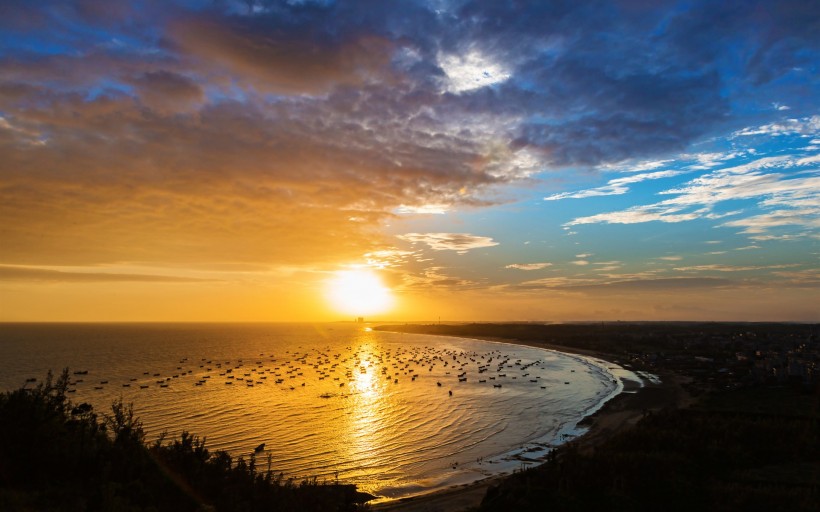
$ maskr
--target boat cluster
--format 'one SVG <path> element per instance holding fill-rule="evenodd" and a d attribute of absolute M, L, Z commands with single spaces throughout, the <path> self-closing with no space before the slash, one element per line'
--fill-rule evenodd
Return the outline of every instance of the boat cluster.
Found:
<path fill-rule="evenodd" d="M 327 348 L 291 352 L 260 354 L 252 359 L 219 360 L 206 358 L 193 359 L 181 358 L 171 372 L 144 371 L 140 377 L 130 377 L 113 385 L 143 389 L 151 387 L 167 388 L 182 385 L 201 387 L 216 381 L 229 386 L 251 388 L 271 383 L 277 388 L 292 391 L 307 387 L 320 391 L 319 397 L 330 398 L 337 395 L 332 389 L 352 392 L 364 382 L 373 382 L 380 378 L 384 384 L 397 385 L 403 380 L 435 382 L 436 387 L 447 387 L 451 396 L 453 392 L 452 386 L 470 382 L 501 389 L 504 382 L 528 382 L 538 384 L 546 390 L 548 379 L 541 380 L 546 363 L 542 360 L 522 361 L 497 350 L 481 353 L 429 346 L 391 347 L 380 350 L 368 345 L 355 348 L 349 346 L 340 351 Z M 89 370 L 74 371 L 71 393 L 89 376 Z M 93 390 L 102 390 L 109 384 L 109 380 L 93 380 Z"/>

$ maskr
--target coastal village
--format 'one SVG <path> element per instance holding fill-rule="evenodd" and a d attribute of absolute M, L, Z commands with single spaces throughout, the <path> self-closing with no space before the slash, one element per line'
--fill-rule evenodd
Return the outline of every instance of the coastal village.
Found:
<path fill-rule="evenodd" d="M 728 389 L 751 385 L 788 385 L 810 389 L 818 385 L 818 370 L 820 366 L 820 331 L 817 327 L 805 326 L 796 329 L 787 325 L 775 330 L 767 329 L 763 331 L 752 326 L 746 329 L 741 326 L 734 330 L 711 333 L 697 330 L 687 333 L 667 334 L 663 340 L 664 350 L 627 353 L 630 361 L 625 365 L 648 369 L 665 369 L 693 377 L 698 386 L 706 386 L 718 389 Z"/>
<path fill-rule="evenodd" d="M 755 329 L 728 333 L 708 334 L 701 332 L 693 332 L 686 336 L 668 336 L 663 343 L 669 348 L 655 351 L 628 352 L 625 366 L 645 369 L 649 371 L 663 369 L 694 377 L 695 389 L 706 386 L 718 389 L 728 389 L 751 385 L 791 385 L 809 389 L 818 385 L 818 369 L 820 365 L 820 335 L 816 332 L 788 332 L 759 334 Z"/>

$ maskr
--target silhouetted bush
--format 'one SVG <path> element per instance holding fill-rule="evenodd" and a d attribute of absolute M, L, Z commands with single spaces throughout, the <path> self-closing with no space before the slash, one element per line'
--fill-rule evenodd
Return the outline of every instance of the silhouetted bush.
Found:
<path fill-rule="evenodd" d="M 148 447 L 145 443 L 145 433 L 131 406 L 115 400 L 110 413 L 100 418 L 88 403 L 72 404 L 66 396 L 70 376 L 67 369 L 55 380 L 50 372 L 44 382 L 32 388 L 23 388 L 0 395 L 0 510 L 7 511 L 233 511 L 358 511 L 369 495 L 357 492 L 354 485 L 326 484 L 311 478 L 298 483 L 272 472 L 269 458 L 266 471 L 258 471 L 255 457 L 235 459 L 225 451 L 209 452 L 204 441 L 184 431 L 178 439 L 165 443 L 164 436 Z"/>

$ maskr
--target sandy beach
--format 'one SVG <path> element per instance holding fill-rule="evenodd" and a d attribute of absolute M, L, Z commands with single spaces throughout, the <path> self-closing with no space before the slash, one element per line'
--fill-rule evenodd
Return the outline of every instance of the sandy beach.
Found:
<path fill-rule="evenodd" d="M 659 410 L 668 407 L 679 407 L 689 405 L 691 398 L 681 385 L 687 381 L 684 377 L 671 373 L 660 373 L 660 383 L 644 382 L 643 387 L 625 380 L 623 392 L 610 400 L 599 410 L 582 421 L 579 426 L 588 427 L 588 432 L 573 441 L 582 450 L 590 450 L 615 434 L 629 428 L 640 420 L 647 411 Z M 423 495 L 372 505 L 372 510 L 380 511 L 423 512 L 457 512 L 470 510 L 480 504 L 488 488 L 496 484 L 506 477 L 502 474 L 468 484 L 453 487 Z M 520 340 L 513 341 L 505 338 L 472 336 L 470 338 L 522 345 L 593 357 L 616 364 L 617 357 L 609 354 L 532 341 Z"/>

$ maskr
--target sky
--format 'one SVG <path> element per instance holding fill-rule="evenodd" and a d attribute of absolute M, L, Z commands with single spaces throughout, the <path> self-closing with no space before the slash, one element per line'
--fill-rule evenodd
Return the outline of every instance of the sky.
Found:
<path fill-rule="evenodd" d="M 350 319 L 357 312 L 328 298 L 341 275 L 379 279 L 391 297 L 367 319 L 407 321 L 564 321 L 665 320 L 820 321 L 820 3 L 802 0 L 740 1 L 364 1 L 4 0 L 0 5 L 0 321 L 317 321 Z"/>

